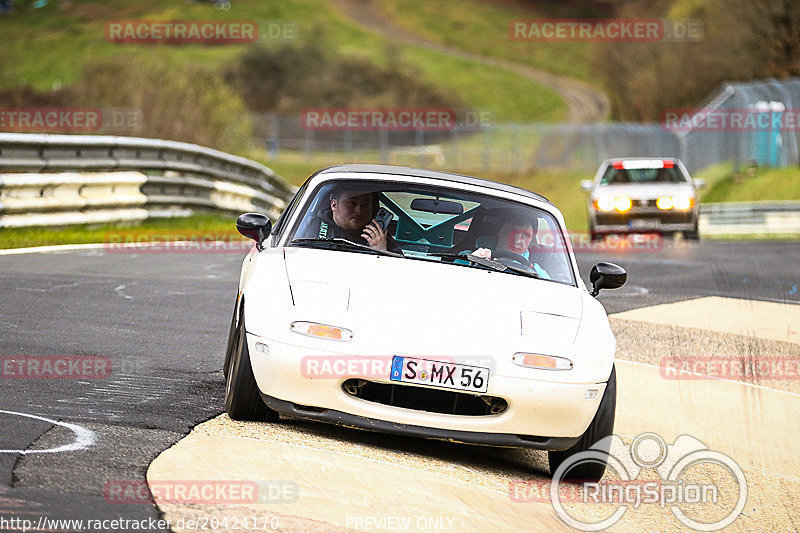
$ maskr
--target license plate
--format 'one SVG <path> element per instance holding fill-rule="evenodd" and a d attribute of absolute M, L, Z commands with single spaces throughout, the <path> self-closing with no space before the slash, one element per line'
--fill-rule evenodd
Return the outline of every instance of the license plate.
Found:
<path fill-rule="evenodd" d="M 632 219 L 631 222 L 631 228 L 653 229 L 660 227 L 660 219 Z"/>
<path fill-rule="evenodd" d="M 392 360 L 392 366 L 389 380 L 402 382 L 419 384 L 464 391 L 485 393 L 488 388 L 489 369 L 470 365 L 430 360 L 401 356 L 394 356 Z"/>

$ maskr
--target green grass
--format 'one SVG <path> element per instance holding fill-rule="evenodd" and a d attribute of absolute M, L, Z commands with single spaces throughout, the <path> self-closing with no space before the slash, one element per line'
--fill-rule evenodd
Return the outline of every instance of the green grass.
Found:
<path fill-rule="evenodd" d="M 520 187 L 542 195 L 552 202 L 564 215 L 568 230 L 576 231 L 584 231 L 588 230 L 585 199 L 585 195 L 580 188 L 580 181 L 587 178 L 585 173 L 577 171 L 541 171 L 533 173 L 515 173 L 500 174 L 483 173 L 477 176 Z"/>
<path fill-rule="evenodd" d="M 326 163 L 308 162 L 301 159 L 298 155 L 294 155 L 287 151 L 281 152 L 281 157 L 274 159 L 269 159 L 264 150 L 253 151 L 246 156 L 251 159 L 259 162 L 270 168 L 288 183 L 300 187 L 310 175 L 319 170 L 326 167 L 331 166 L 336 163 Z"/>
<path fill-rule="evenodd" d="M 266 21 L 285 20 L 296 22 L 301 39 L 328 39 L 333 49 L 340 53 L 363 56 L 383 66 L 393 62 L 418 74 L 421 80 L 455 95 L 472 108 L 489 110 L 499 120 L 538 121 L 557 121 L 566 115 L 567 106 L 556 93 L 504 69 L 486 67 L 479 63 L 453 59 L 443 54 L 415 47 L 391 44 L 379 36 L 362 30 L 343 18 L 330 4 L 312 0 L 283 0 L 279 2 L 265 2 L 261 0 L 238 0 L 229 12 L 218 11 L 206 4 L 190 4 L 181 0 L 142 0 L 135 3 L 121 0 L 73 0 L 69 8 L 62 10 L 53 2 L 38 11 L 22 6 L 17 15 L 0 17 L 0 33 L 3 37 L 3 54 L 0 58 L 0 88 L 13 88 L 27 83 L 40 90 L 69 85 L 79 78 L 85 66 L 91 62 L 129 55 L 141 61 L 171 61 L 175 64 L 198 65 L 220 70 L 231 64 L 247 45 L 228 45 L 220 46 L 186 45 L 180 46 L 120 44 L 108 42 L 104 36 L 105 21 L 130 19 L 169 20 L 217 19 Z M 266 43 L 277 46 L 281 43 Z"/>
<path fill-rule="evenodd" d="M 236 231 L 234 218 L 210 214 L 200 214 L 181 218 L 148 220 L 140 223 L 112 224 L 85 226 L 68 226 L 61 228 L 32 227 L 22 228 L 0 228 L 0 249 L 67 244 L 138 242 L 188 240 L 196 239 L 219 240 L 240 237 Z"/>
<path fill-rule="evenodd" d="M 739 202 L 777 200 L 800 200 L 800 168 L 791 167 L 787 168 L 767 168 L 747 169 L 737 173 L 730 171 L 713 182 L 702 196 L 703 202 Z"/>
<path fill-rule="evenodd" d="M 792 241 L 800 241 L 800 232 L 795 233 L 763 234 L 720 234 L 703 236 L 704 239 L 709 239 L 725 241 L 738 241 L 761 240 Z"/>
<path fill-rule="evenodd" d="M 511 40 L 509 26 L 513 20 L 576 17 L 574 5 L 567 8 L 570 13 L 546 13 L 539 7 L 522 7 L 518 2 L 490 2 L 478 0 L 440 0 L 433 2 L 420 2 L 416 0 L 381 0 L 380 6 L 397 24 L 409 32 L 435 42 L 462 49 L 469 52 L 508 60 L 524 64 L 550 72 L 591 82 L 589 59 L 591 51 L 589 42 L 532 42 Z"/>

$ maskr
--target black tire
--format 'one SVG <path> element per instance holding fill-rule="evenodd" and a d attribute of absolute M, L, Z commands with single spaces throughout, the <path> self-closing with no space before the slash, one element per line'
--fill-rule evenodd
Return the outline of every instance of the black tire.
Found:
<path fill-rule="evenodd" d="M 236 347 L 237 333 L 237 325 L 236 321 L 238 314 L 239 299 L 237 294 L 237 299 L 234 308 L 230 325 L 224 364 L 223 369 L 223 373 L 226 380 L 227 380 L 228 372 L 231 358 L 235 347 Z"/>
<path fill-rule="evenodd" d="M 615 367 L 612 366 L 612 371 L 604 394 L 595 416 L 586 431 L 575 445 L 565 451 L 548 451 L 549 466 L 551 474 L 555 473 L 559 466 L 574 454 L 586 451 L 601 439 L 612 435 L 615 416 L 616 396 L 616 376 Z M 601 479 L 605 470 L 607 462 L 586 461 L 578 464 L 568 470 L 562 479 L 570 480 L 597 481 Z M 608 448 L 601 450 L 608 455 Z"/>
<path fill-rule="evenodd" d="M 244 314 L 240 313 L 238 326 L 235 331 L 234 348 L 230 359 L 226 378 L 225 410 L 231 419 L 245 421 L 270 421 L 278 419 L 278 414 L 266 406 L 261 398 L 252 370 L 245 333 Z"/>
<path fill-rule="evenodd" d="M 698 227 L 697 223 L 696 223 L 693 230 L 689 231 L 683 232 L 684 239 L 687 240 L 695 240 L 695 241 L 699 240 L 699 234 Z"/>

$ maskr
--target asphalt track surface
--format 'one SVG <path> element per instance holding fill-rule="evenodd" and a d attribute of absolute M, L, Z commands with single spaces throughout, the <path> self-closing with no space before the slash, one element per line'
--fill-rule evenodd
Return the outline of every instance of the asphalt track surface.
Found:
<path fill-rule="evenodd" d="M 222 412 L 224 387 L 221 368 L 242 253 L 112 253 L 97 249 L 0 256 L 0 356 L 88 355 L 109 357 L 113 370 L 106 379 L 0 379 L 0 518 L 75 518 L 79 519 L 154 518 L 161 516 L 155 505 L 110 503 L 103 497 L 108 481 L 144 480 L 148 465 L 162 451 L 185 435 L 192 427 Z M 666 242 L 663 248 L 577 254 L 583 279 L 596 261 L 609 260 L 627 268 L 630 282 L 623 290 L 601 292 L 600 299 L 610 314 L 659 304 L 712 295 L 800 304 L 800 244 L 780 242 L 700 242 Z M 77 449 L 51 453 L 37 453 L 67 445 Z M 54 421 L 77 425 L 83 435 Z"/>

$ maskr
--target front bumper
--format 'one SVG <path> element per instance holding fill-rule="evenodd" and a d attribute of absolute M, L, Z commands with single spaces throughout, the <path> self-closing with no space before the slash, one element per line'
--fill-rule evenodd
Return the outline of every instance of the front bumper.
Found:
<path fill-rule="evenodd" d="M 474 416 L 437 413 L 383 404 L 355 397 L 345 392 L 342 383 L 352 377 L 393 384 L 386 376 L 350 374 L 327 377 L 310 377 L 303 369 L 304 357 L 325 355 L 347 358 L 363 357 L 331 352 L 326 353 L 247 334 L 249 353 L 256 381 L 265 402 L 273 409 L 283 414 L 382 432 L 497 446 L 529 447 L 554 450 L 568 448 L 584 433 L 595 414 L 605 390 L 606 383 L 577 384 L 547 381 L 490 374 L 487 395 L 505 399 L 509 406 L 501 414 Z M 265 355 L 254 350 L 255 341 L 269 345 L 269 353 Z M 595 398 L 586 399 L 588 389 L 597 391 Z"/>
<path fill-rule="evenodd" d="M 580 438 L 550 437 L 540 437 L 528 435 L 520 435 L 451 430 L 402 424 L 364 417 L 330 409 L 312 408 L 275 398 L 262 393 L 261 398 L 269 408 L 281 414 L 304 419 L 326 422 L 342 426 L 398 435 L 465 443 L 503 447 L 526 447 L 545 450 L 565 450 L 573 446 Z"/>
<path fill-rule="evenodd" d="M 682 212 L 678 211 L 665 211 L 649 209 L 638 209 L 634 208 L 624 213 L 591 211 L 590 216 L 592 228 L 597 233 L 632 233 L 657 232 L 695 231 L 697 227 L 697 213 L 693 211 Z"/>

